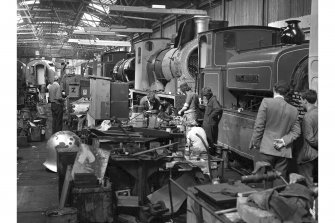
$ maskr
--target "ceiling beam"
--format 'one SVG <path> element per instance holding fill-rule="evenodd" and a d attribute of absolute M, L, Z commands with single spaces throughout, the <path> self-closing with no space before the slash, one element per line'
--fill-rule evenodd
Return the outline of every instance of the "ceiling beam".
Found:
<path fill-rule="evenodd" d="M 49 19 L 53 17 L 49 16 L 37 16 L 33 17 L 27 16 L 21 16 L 21 18 L 29 18 L 36 19 L 34 18 L 39 19 Z"/>
<path fill-rule="evenodd" d="M 129 19 L 145 20 L 150 21 L 158 21 L 158 19 L 150 18 L 141 17 L 131 16 L 122 15 L 122 16 L 114 14 L 109 14 L 105 13 L 102 11 L 98 9 L 94 8 L 91 6 L 87 6 L 87 9 L 93 10 L 92 12 L 90 11 L 85 12 L 91 14 L 101 15 L 109 17 L 121 17 Z"/>
<path fill-rule="evenodd" d="M 137 13 L 156 14 L 165 14 L 184 15 L 207 15 L 207 11 L 203 10 L 191 9 L 180 9 L 178 8 L 170 9 L 152 8 L 140 6 L 126 6 L 114 5 L 110 5 L 109 9 L 111 10 L 109 11 Z"/>
<path fill-rule="evenodd" d="M 61 2 L 74 2 L 78 3 L 82 1 L 74 0 L 42 0 L 44 1 L 48 1 L 53 2 L 51 1 L 58 2 L 56 1 Z"/>
<path fill-rule="evenodd" d="M 33 29 L 29 28 L 18 28 L 17 31 L 31 31 Z"/>
<path fill-rule="evenodd" d="M 123 35 L 117 34 L 114 32 L 106 32 L 90 31 L 88 32 L 77 30 L 76 29 L 73 33 L 73 35 L 88 35 L 103 36 L 120 37 L 128 37 L 128 35 Z"/>
<path fill-rule="evenodd" d="M 111 30 L 109 29 L 124 29 L 128 27 L 121 25 L 111 25 L 108 27 L 84 27 L 84 30 L 87 32 L 92 31 L 103 32 L 107 32 Z"/>
<path fill-rule="evenodd" d="M 130 47 L 131 45 L 129 41 L 118 41 L 102 40 L 98 40 L 80 39 L 69 39 L 68 42 L 71 43 L 77 43 L 81 45 L 88 45 L 105 46 L 119 46 Z"/>
<path fill-rule="evenodd" d="M 55 11 L 60 12 L 72 12 L 74 13 L 75 11 L 71 9 L 34 9 L 30 11 L 33 12 L 51 12 Z M 18 8 L 17 11 L 28 11 L 29 9 L 22 8 Z"/>
<path fill-rule="evenodd" d="M 24 33 L 17 33 L 17 35 L 35 35 L 34 32 L 26 32 Z"/>
<path fill-rule="evenodd" d="M 90 34 L 95 35 L 104 35 L 104 33 L 116 32 L 129 33 L 152 33 L 153 31 L 152 29 L 144 28 L 130 28 L 118 29 L 112 28 L 107 31 L 109 32 L 97 31 L 88 31 L 74 30 L 73 34 L 86 34 L 86 35 Z"/>
<path fill-rule="evenodd" d="M 38 34 L 36 33 L 34 24 L 31 19 L 31 15 L 29 9 L 30 8 L 26 5 L 24 6 L 27 10 L 28 11 L 23 11 L 26 16 L 30 18 L 27 18 L 27 20 L 28 20 L 30 24 L 31 30 L 36 39 L 38 39 Z"/>

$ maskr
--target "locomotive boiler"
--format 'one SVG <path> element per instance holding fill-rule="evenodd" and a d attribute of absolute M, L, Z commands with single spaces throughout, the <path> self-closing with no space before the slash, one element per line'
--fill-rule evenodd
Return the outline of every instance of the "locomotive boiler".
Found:
<path fill-rule="evenodd" d="M 139 98 L 144 96 L 148 90 L 159 92 L 158 96 L 162 99 L 166 100 L 172 104 L 178 109 L 180 109 L 185 99 L 183 95 L 178 94 L 178 86 L 183 82 L 187 82 L 194 90 L 196 86 L 196 79 L 198 75 L 198 45 L 197 34 L 204 31 L 208 30 L 209 20 L 209 16 L 195 16 L 194 19 L 187 20 L 180 25 L 178 35 L 174 41 L 167 38 L 151 38 L 142 40 L 134 43 L 135 57 L 131 59 L 135 66 L 134 81 L 134 90 L 131 90 L 131 97 L 133 100 L 134 104 L 138 104 Z M 114 74 L 117 70 L 123 62 L 121 60 L 114 68 Z"/>

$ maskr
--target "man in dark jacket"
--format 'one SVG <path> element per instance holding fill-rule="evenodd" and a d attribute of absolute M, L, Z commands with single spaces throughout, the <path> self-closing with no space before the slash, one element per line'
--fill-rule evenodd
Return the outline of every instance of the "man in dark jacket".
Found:
<path fill-rule="evenodd" d="M 287 83 L 281 81 L 276 83 L 273 89 L 274 94 L 274 98 L 264 98 L 259 108 L 254 127 L 254 129 L 249 148 L 258 149 L 260 153 L 258 159 L 270 163 L 273 168 L 282 173 L 282 177 L 286 177 L 287 167 L 288 163 L 287 159 L 292 157 L 292 142 L 299 137 L 301 131 L 298 119 L 298 109 L 288 103 L 283 99 L 290 89 Z M 275 181 L 275 186 L 282 184 L 282 181 Z"/>
<path fill-rule="evenodd" d="M 308 90 L 303 92 L 301 96 L 301 104 L 307 111 L 304 116 L 302 122 L 302 127 L 301 125 L 302 130 L 303 142 L 302 148 L 300 148 L 298 154 L 297 158 L 298 168 L 298 173 L 304 176 L 309 187 L 313 186 L 313 171 L 317 163 L 318 151 L 318 109 L 315 104 L 317 100 L 317 95 L 316 91 L 312 90 Z"/>
<path fill-rule="evenodd" d="M 207 105 L 205 111 L 203 122 L 203 127 L 205 131 L 207 136 L 207 140 L 209 144 L 210 148 L 214 149 L 214 143 L 217 143 L 218 135 L 218 125 L 222 115 L 223 110 L 217 99 L 213 94 L 210 87 L 204 87 L 202 90 L 204 96 L 206 97 L 207 101 Z"/>

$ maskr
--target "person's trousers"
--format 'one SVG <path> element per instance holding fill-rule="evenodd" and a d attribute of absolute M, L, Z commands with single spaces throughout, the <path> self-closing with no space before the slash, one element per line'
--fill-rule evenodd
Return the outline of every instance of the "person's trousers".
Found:
<path fill-rule="evenodd" d="M 63 125 L 63 104 L 51 103 L 52 119 L 52 132 L 53 134 L 59 131 L 62 131 Z"/>
<path fill-rule="evenodd" d="M 301 164 L 298 164 L 297 170 L 298 168 L 298 173 L 306 178 L 307 185 L 310 187 L 314 186 L 313 185 L 313 172 L 315 167 L 316 161 L 317 160 L 312 160 L 312 161 Z"/>
<path fill-rule="evenodd" d="M 278 170 L 286 181 L 287 181 L 287 172 L 288 162 L 287 158 L 283 157 L 274 156 L 261 153 L 260 153 L 257 161 L 264 161 L 270 163 L 273 169 L 274 168 L 277 172 Z M 285 184 L 282 179 L 277 179 L 273 181 L 273 186 L 278 186 L 283 185 Z"/>
<path fill-rule="evenodd" d="M 203 128 L 205 131 L 207 137 L 207 141 L 208 141 L 210 147 L 214 148 L 214 144 L 216 144 L 218 139 L 218 126 L 216 123 L 215 125 L 203 124 Z"/>

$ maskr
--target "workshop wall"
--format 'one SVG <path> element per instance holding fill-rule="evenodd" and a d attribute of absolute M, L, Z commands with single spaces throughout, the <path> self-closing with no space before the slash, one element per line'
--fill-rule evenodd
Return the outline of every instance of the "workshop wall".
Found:
<path fill-rule="evenodd" d="M 268 23 L 280 20 L 282 20 L 290 18 L 298 17 L 311 14 L 311 0 L 268 0 L 269 4 L 268 9 Z"/>
<path fill-rule="evenodd" d="M 224 10 L 223 0 L 221 4 L 214 4 L 206 9 L 208 13 L 212 20 L 228 20 L 229 26 L 250 25 L 261 25 L 271 23 L 276 21 L 299 17 L 306 15 L 310 15 L 311 11 L 311 0 L 231 0 L 229 1 L 227 0 L 225 4 L 226 4 L 226 10 Z M 176 33 L 175 23 L 169 24 L 163 24 L 162 36 L 160 29 L 155 29 L 151 36 L 159 38 L 161 37 L 171 38 L 172 35 Z M 178 24 L 180 24 L 185 18 L 178 19 Z M 265 14 L 263 9 L 263 8 L 267 8 Z"/>
<path fill-rule="evenodd" d="M 236 0 L 232 1 L 227 1 L 226 4 L 226 17 L 228 21 L 228 25 L 230 26 L 249 25 L 262 25 L 263 5 L 263 0 L 253 0 L 249 1 L 245 0 Z M 222 5 L 222 9 L 223 11 L 223 7 Z"/>

